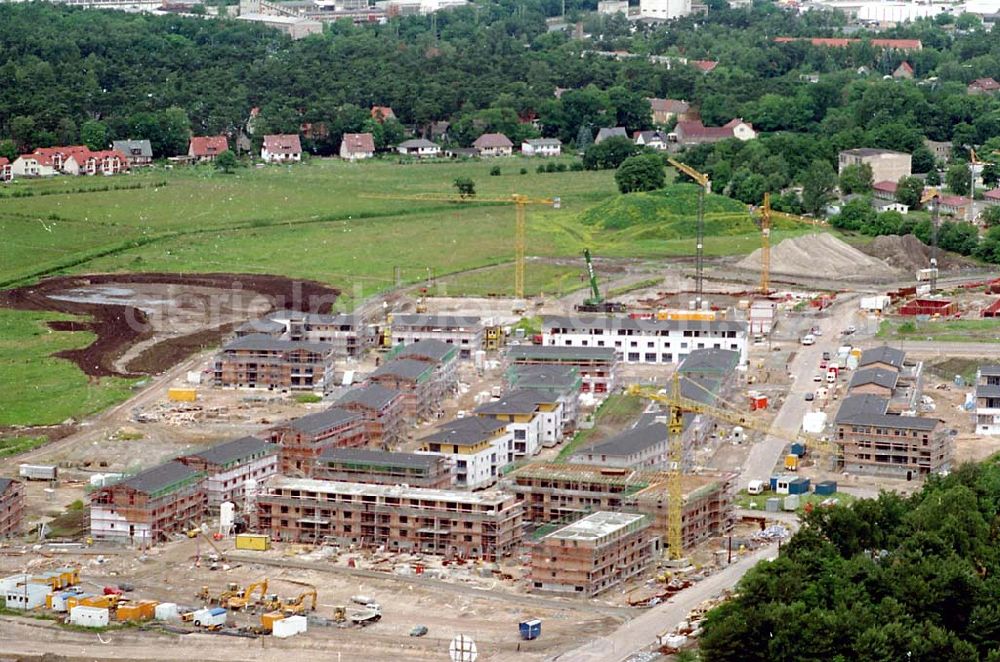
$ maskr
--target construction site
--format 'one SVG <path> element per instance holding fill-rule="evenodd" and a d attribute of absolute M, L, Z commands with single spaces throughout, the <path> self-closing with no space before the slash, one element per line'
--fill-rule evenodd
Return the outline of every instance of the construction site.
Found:
<path fill-rule="evenodd" d="M 559 203 L 516 197 L 498 200 L 516 207 L 515 297 L 429 297 L 433 283 L 398 289 L 359 303 L 353 314 L 333 313 L 334 290 L 307 284 L 326 303 L 309 310 L 290 309 L 280 280 L 247 277 L 247 299 L 225 298 L 222 317 L 152 308 L 151 300 L 178 284 L 178 276 L 54 279 L 31 290 L 6 292 L 8 305 L 93 315 L 99 321 L 138 311 L 149 324 L 140 332 L 102 330 L 93 346 L 70 357 L 96 376 L 150 372 L 129 401 L 82 424 L 70 422 L 50 444 L 0 461 L 0 519 L 9 535 L 0 548 L 4 634 L 19 654 L 91 658 L 110 637 L 115 658 L 144 659 L 162 643 L 176 659 L 272 659 L 276 655 L 336 654 L 343 659 L 443 660 L 457 636 L 475 639 L 481 659 L 555 659 L 576 649 L 582 635 L 598 640 L 683 598 L 688 625 L 722 594 L 715 582 L 733 586 L 748 562 L 769 555 L 795 528 L 806 496 L 826 505 L 891 488 L 906 492 L 927 477 L 995 448 L 975 437 L 964 375 L 975 365 L 947 363 L 937 347 L 892 348 L 894 323 L 940 324 L 993 308 L 1000 284 L 933 250 L 914 258 L 909 238 L 884 238 L 859 248 L 823 231 L 770 245 L 770 202 L 759 211 L 761 247 L 745 259 L 705 258 L 699 234 L 694 261 L 656 262 L 585 255 L 577 262 L 584 289 L 562 297 L 524 297 L 526 205 Z M 685 626 L 638 643 L 654 654 L 678 650 L 696 628 Z M 927 431 L 905 445 L 884 429 Z M 233 275 L 198 280 L 206 297 Z"/>

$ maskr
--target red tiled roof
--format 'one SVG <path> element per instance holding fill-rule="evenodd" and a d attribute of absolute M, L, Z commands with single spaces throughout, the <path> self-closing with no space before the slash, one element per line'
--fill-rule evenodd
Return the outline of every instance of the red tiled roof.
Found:
<path fill-rule="evenodd" d="M 899 66 L 897 69 L 901 69 L 908 72 L 912 74 L 914 71 L 912 67 L 907 61 L 903 61 Z"/>
<path fill-rule="evenodd" d="M 5 166 L 10 164 L 10 162 L 8 158 L 4 157 L 0 157 L 0 166 Z"/>
<path fill-rule="evenodd" d="M 690 60 L 689 64 L 700 70 L 704 73 L 709 73 L 717 67 L 719 63 L 718 61 L 702 60 Z"/>
<path fill-rule="evenodd" d="M 228 150 L 228 143 L 225 136 L 208 136 L 204 137 L 191 137 L 191 154 L 196 157 L 213 156 L 217 155 Z"/>
<path fill-rule="evenodd" d="M 371 109 L 371 117 L 379 121 L 382 121 L 390 119 L 397 119 L 391 107 L 381 106 L 373 106 Z"/>
<path fill-rule="evenodd" d="M 996 200 L 1000 201 L 1000 188 L 996 189 L 990 190 L 984 193 L 984 198 L 991 200 Z"/>
<path fill-rule="evenodd" d="M 43 165 L 50 166 L 54 165 L 54 160 L 55 154 L 49 153 L 41 153 L 37 151 L 35 153 L 19 155 L 21 156 L 19 158 L 35 160 L 38 164 Z"/>
<path fill-rule="evenodd" d="M 501 148 L 513 148 L 513 143 L 503 133 L 489 133 L 480 135 L 472 145 L 478 149 Z"/>
<path fill-rule="evenodd" d="M 1000 90 L 1000 84 L 994 78 L 982 78 L 972 81 L 969 85 L 970 88 L 975 88 L 988 91 Z"/>
<path fill-rule="evenodd" d="M 963 207 L 968 204 L 968 198 L 961 196 L 941 196 L 939 199 L 939 204 L 951 207 Z"/>
<path fill-rule="evenodd" d="M 353 154 L 360 153 L 375 153 L 375 147 L 373 137 L 371 133 L 345 133 L 343 136 L 343 143 L 348 152 Z"/>
<path fill-rule="evenodd" d="M 812 45 L 830 47 L 846 47 L 852 44 L 861 42 L 861 39 L 851 38 L 817 38 L 780 37 L 776 37 L 772 40 L 777 43 L 787 43 L 808 40 Z M 908 50 L 922 50 L 922 42 L 917 39 L 872 39 L 870 43 L 876 47 L 891 49 Z"/>
<path fill-rule="evenodd" d="M 699 120 L 679 121 L 675 128 L 675 132 L 682 133 L 684 137 L 701 138 L 717 138 L 722 139 L 732 137 L 733 133 L 731 127 L 707 127 Z"/>
<path fill-rule="evenodd" d="M 678 114 L 687 113 L 691 105 L 686 101 L 670 99 L 648 98 L 653 112 L 661 112 Z"/>
<path fill-rule="evenodd" d="M 874 190 L 881 191 L 894 194 L 897 189 L 897 183 L 890 181 L 881 181 L 874 184 L 873 187 Z"/>
<path fill-rule="evenodd" d="M 272 154 L 279 154 L 288 155 L 301 154 L 302 150 L 298 134 L 273 134 L 273 135 L 264 135 L 263 148 Z"/>

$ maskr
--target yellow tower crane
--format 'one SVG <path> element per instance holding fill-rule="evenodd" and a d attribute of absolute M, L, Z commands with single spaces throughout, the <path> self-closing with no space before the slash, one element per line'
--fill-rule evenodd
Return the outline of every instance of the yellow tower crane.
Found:
<path fill-rule="evenodd" d="M 526 206 L 531 205 L 548 206 L 558 210 L 561 206 L 561 201 L 559 197 L 547 198 L 534 198 L 519 194 L 513 194 L 509 196 L 485 197 L 474 195 L 420 194 L 411 195 L 374 194 L 361 196 L 367 198 L 428 202 L 478 203 L 503 204 L 511 204 L 515 206 L 516 213 L 515 234 L 515 277 L 514 292 L 517 299 L 524 299 L 525 286 Z"/>
<path fill-rule="evenodd" d="M 667 422 L 668 432 L 668 490 L 667 545 L 670 558 L 677 559 L 683 557 L 683 534 L 682 530 L 683 496 L 682 474 L 685 462 L 682 438 L 684 412 L 706 415 L 716 419 L 791 441 L 803 442 L 819 453 L 818 457 L 836 457 L 836 448 L 831 442 L 801 431 L 793 433 L 762 422 L 746 413 L 733 411 L 686 397 L 682 394 L 680 375 L 675 372 L 669 387 L 664 390 L 649 386 L 633 385 L 626 389 L 626 394 L 645 398 L 664 405 L 668 408 Z"/>
<path fill-rule="evenodd" d="M 711 192 L 711 182 L 709 176 L 683 163 L 671 158 L 666 158 L 669 164 L 695 181 L 700 187 L 698 199 L 696 247 L 696 307 L 699 311 L 702 307 L 703 291 L 704 241 L 704 214 L 705 194 Z"/>

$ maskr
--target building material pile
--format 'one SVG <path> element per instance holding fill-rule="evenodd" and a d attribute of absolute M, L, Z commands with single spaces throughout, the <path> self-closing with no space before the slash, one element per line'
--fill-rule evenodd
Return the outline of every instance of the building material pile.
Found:
<path fill-rule="evenodd" d="M 819 233 L 784 240 L 771 249 L 770 270 L 772 274 L 799 277 L 821 277 L 840 280 L 888 281 L 900 278 L 900 272 L 882 260 L 868 255 L 827 233 Z M 761 253 L 760 248 L 736 264 L 737 268 L 752 271 L 759 271 L 761 264 Z"/>

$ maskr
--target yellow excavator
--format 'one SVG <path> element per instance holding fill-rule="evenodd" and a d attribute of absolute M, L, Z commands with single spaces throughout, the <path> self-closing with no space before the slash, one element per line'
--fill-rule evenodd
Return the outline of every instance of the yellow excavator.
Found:
<path fill-rule="evenodd" d="M 229 582 L 226 589 L 217 596 L 212 596 L 208 586 L 202 586 L 200 591 L 196 594 L 196 598 L 208 604 L 218 604 L 222 606 L 226 605 L 231 598 L 241 593 L 243 590 L 236 582 Z"/>
<path fill-rule="evenodd" d="M 255 591 L 259 591 L 259 596 L 258 601 L 263 601 L 267 591 L 268 585 L 268 581 L 266 577 L 262 581 L 256 582 L 249 585 L 245 590 L 241 590 L 235 595 L 229 598 L 227 608 L 231 610 L 244 610 L 253 602 L 252 597 Z"/>
<path fill-rule="evenodd" d="M 282 610 L 288 615 L 300 615 L 307 611 L 306 607 L 306 600 L 311 598 L 311 605 L 308 611 L 315 611 L 317 606 L 317 592 L 315 587 L 305 591 L 295 598 L 287 600 Z"/>

